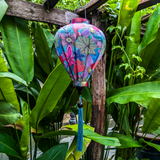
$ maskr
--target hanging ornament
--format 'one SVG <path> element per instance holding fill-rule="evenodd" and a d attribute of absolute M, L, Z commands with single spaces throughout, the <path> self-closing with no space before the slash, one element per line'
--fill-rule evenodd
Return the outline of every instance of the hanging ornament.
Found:
<path fill-rule="evenodd" d="M 106 43 L 105 37 L 102 31 L 96 27 L 88 23 L 90 22 L 86 19 L 80 18 L 76 18 L 71 20 L 70 24 L 63 27 L 58 30 L 55 36 L 55 45 L 58 56 L 72 80 L 73 80 L 74 84 L 78 91 L 79 92 L 80 98 L 78 105 L 79 109 L 78 114 L 78 134 L 77 147 L 77 151 L 82 151 L 83 147 L 83 105 L 81 100 L 81 96 L 83 87 L 87 86 L 87 82 L 91 75 L 95 67 L 96 67 L 104 52 L 105 51 Z"/>

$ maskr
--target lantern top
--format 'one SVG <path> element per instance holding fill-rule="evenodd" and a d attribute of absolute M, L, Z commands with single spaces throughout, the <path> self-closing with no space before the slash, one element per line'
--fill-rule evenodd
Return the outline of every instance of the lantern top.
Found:
<path fill-rule="evenodd" d="M 70 24 L 79 23 L 83 23 L 90 24 L 89 20 L 88 20 L 84 18 L 75 18 L 71 20 L 70 19 Z"/>

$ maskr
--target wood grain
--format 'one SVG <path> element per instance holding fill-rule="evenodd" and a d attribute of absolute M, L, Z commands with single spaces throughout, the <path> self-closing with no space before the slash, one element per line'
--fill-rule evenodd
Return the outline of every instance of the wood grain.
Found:
<path fill-rule="evenodd" d="M 44 22 L 53 24 L 61 26 L 65 25 L 73 18 L 79 17 L 78 15 L 68 11 L 57 9 L 53 8 L 48 11 L 47 11 L 46 7 L 45 7 L 42 5 L 30 2 L 19 0 L 6 0 L 6 2 L 8 5 L 9 6 L 7 10 L 6 15 L 18 17 L 28 20 L 33 21 Z"/>
<path fill-rule="evenodd" d="M 158 3 L 160 3 L 160 0 L 141 0 L 138 6 L 137 11 L 140 10 L 141 10 L 150 6 L 154 5 Z"/>
<path fill-rule="evenodd" d="M 96 67 L 93 73 L 92 78 L 92 111 L 91 126 L 95 128 L 95 132 L 101 134 L 99 135 L 104 135 L 105 117 L 105 110 L 106 88 L 105 76 L 106 58 L 106 50 L 102 58 Z M 102 145 L 94 141 L 91 141 L 91 142 L 88 149 L 87 155 L 87 159 L 90 160 L 101 160 L 102 152 Z M 105 33 L 106 28 L 105 24 L 99 21 L 99 16 L 98 16 L 96 11 L 95 11 L 93 12 L 92 13 L 92 24 L 100 29 Z"/>
<path fill-rule="evenodd" d="M 85 14 L 85 8 L 86 10 L 86 14 L 87 14 L 95 10 L 100 6 L 106 2 L 108 1 L 106 0 L 92 0 L 83 7 L 79 8 L 75 10 L 75 13 L 79 14 L 80 16 L 84 16 Z"/>

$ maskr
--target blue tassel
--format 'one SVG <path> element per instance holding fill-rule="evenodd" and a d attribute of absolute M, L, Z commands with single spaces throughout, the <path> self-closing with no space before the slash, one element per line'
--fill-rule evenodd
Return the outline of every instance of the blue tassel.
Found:
<path fill-rule="evenodd" d="M 83 149 L 83 108 L 79 108 L 78 113 L 78 134 L 77 147 L 77 151 L 82 151 Z"/>

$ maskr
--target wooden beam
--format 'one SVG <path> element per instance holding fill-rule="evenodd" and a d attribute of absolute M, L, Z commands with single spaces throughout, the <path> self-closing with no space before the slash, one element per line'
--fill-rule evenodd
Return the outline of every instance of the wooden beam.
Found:
<path fill-rule="evenodd" d="M 144 25 L 142 25 L 141 28 L 141 35 L 144 36 L 146 30 L 146 26 Z"/>
<path fill-rule="evenodd" d="M 158 3 L 160 3 L 160 0 L 141 0 L 138 6 L 137 11 L 140 10 L 141 10 L 150 6 L 154 5 Z"/>
<path fill-rule="evenodd" d="M 149 18 L 150 18 L 151 14 L 146 14 L 148 15 L 142 16 L 141 20 L 141 24 L 148 22 Z"/>
<path fill-rule="evenodd" d="M 86 14 L 87 14 L 95 10 L 99 7 L 106 2 L 108 1 L 106 0 L 92 0 L 83 7 L 81 7 L 75 10 L 75 13 L 79 14 L 80 16 L 84 16 L 85 14 L 85 8 L 86 10 Z"/>
<path fill-rule="evenodd" d="M 57 4 L 59 0 L 45 0 L 44 5 L 46 8 L 54 8 L 56 4 Z"/>
<path fill-rule="evenodd" d="M 34 21 L 49 23 L 61 26 L 65 25 L 73 18 L 79 17 L 78 15 L 68 11 L 57 9 L 53 8 L 49 10 L 49 13 L 43 5 L 38 4 L 26 1 L 20 0 L 6 0 L 6 2 L 8 5 L 9 6 L 5 14 L 11 16 L 19 17 L 27 20 Z"/>

